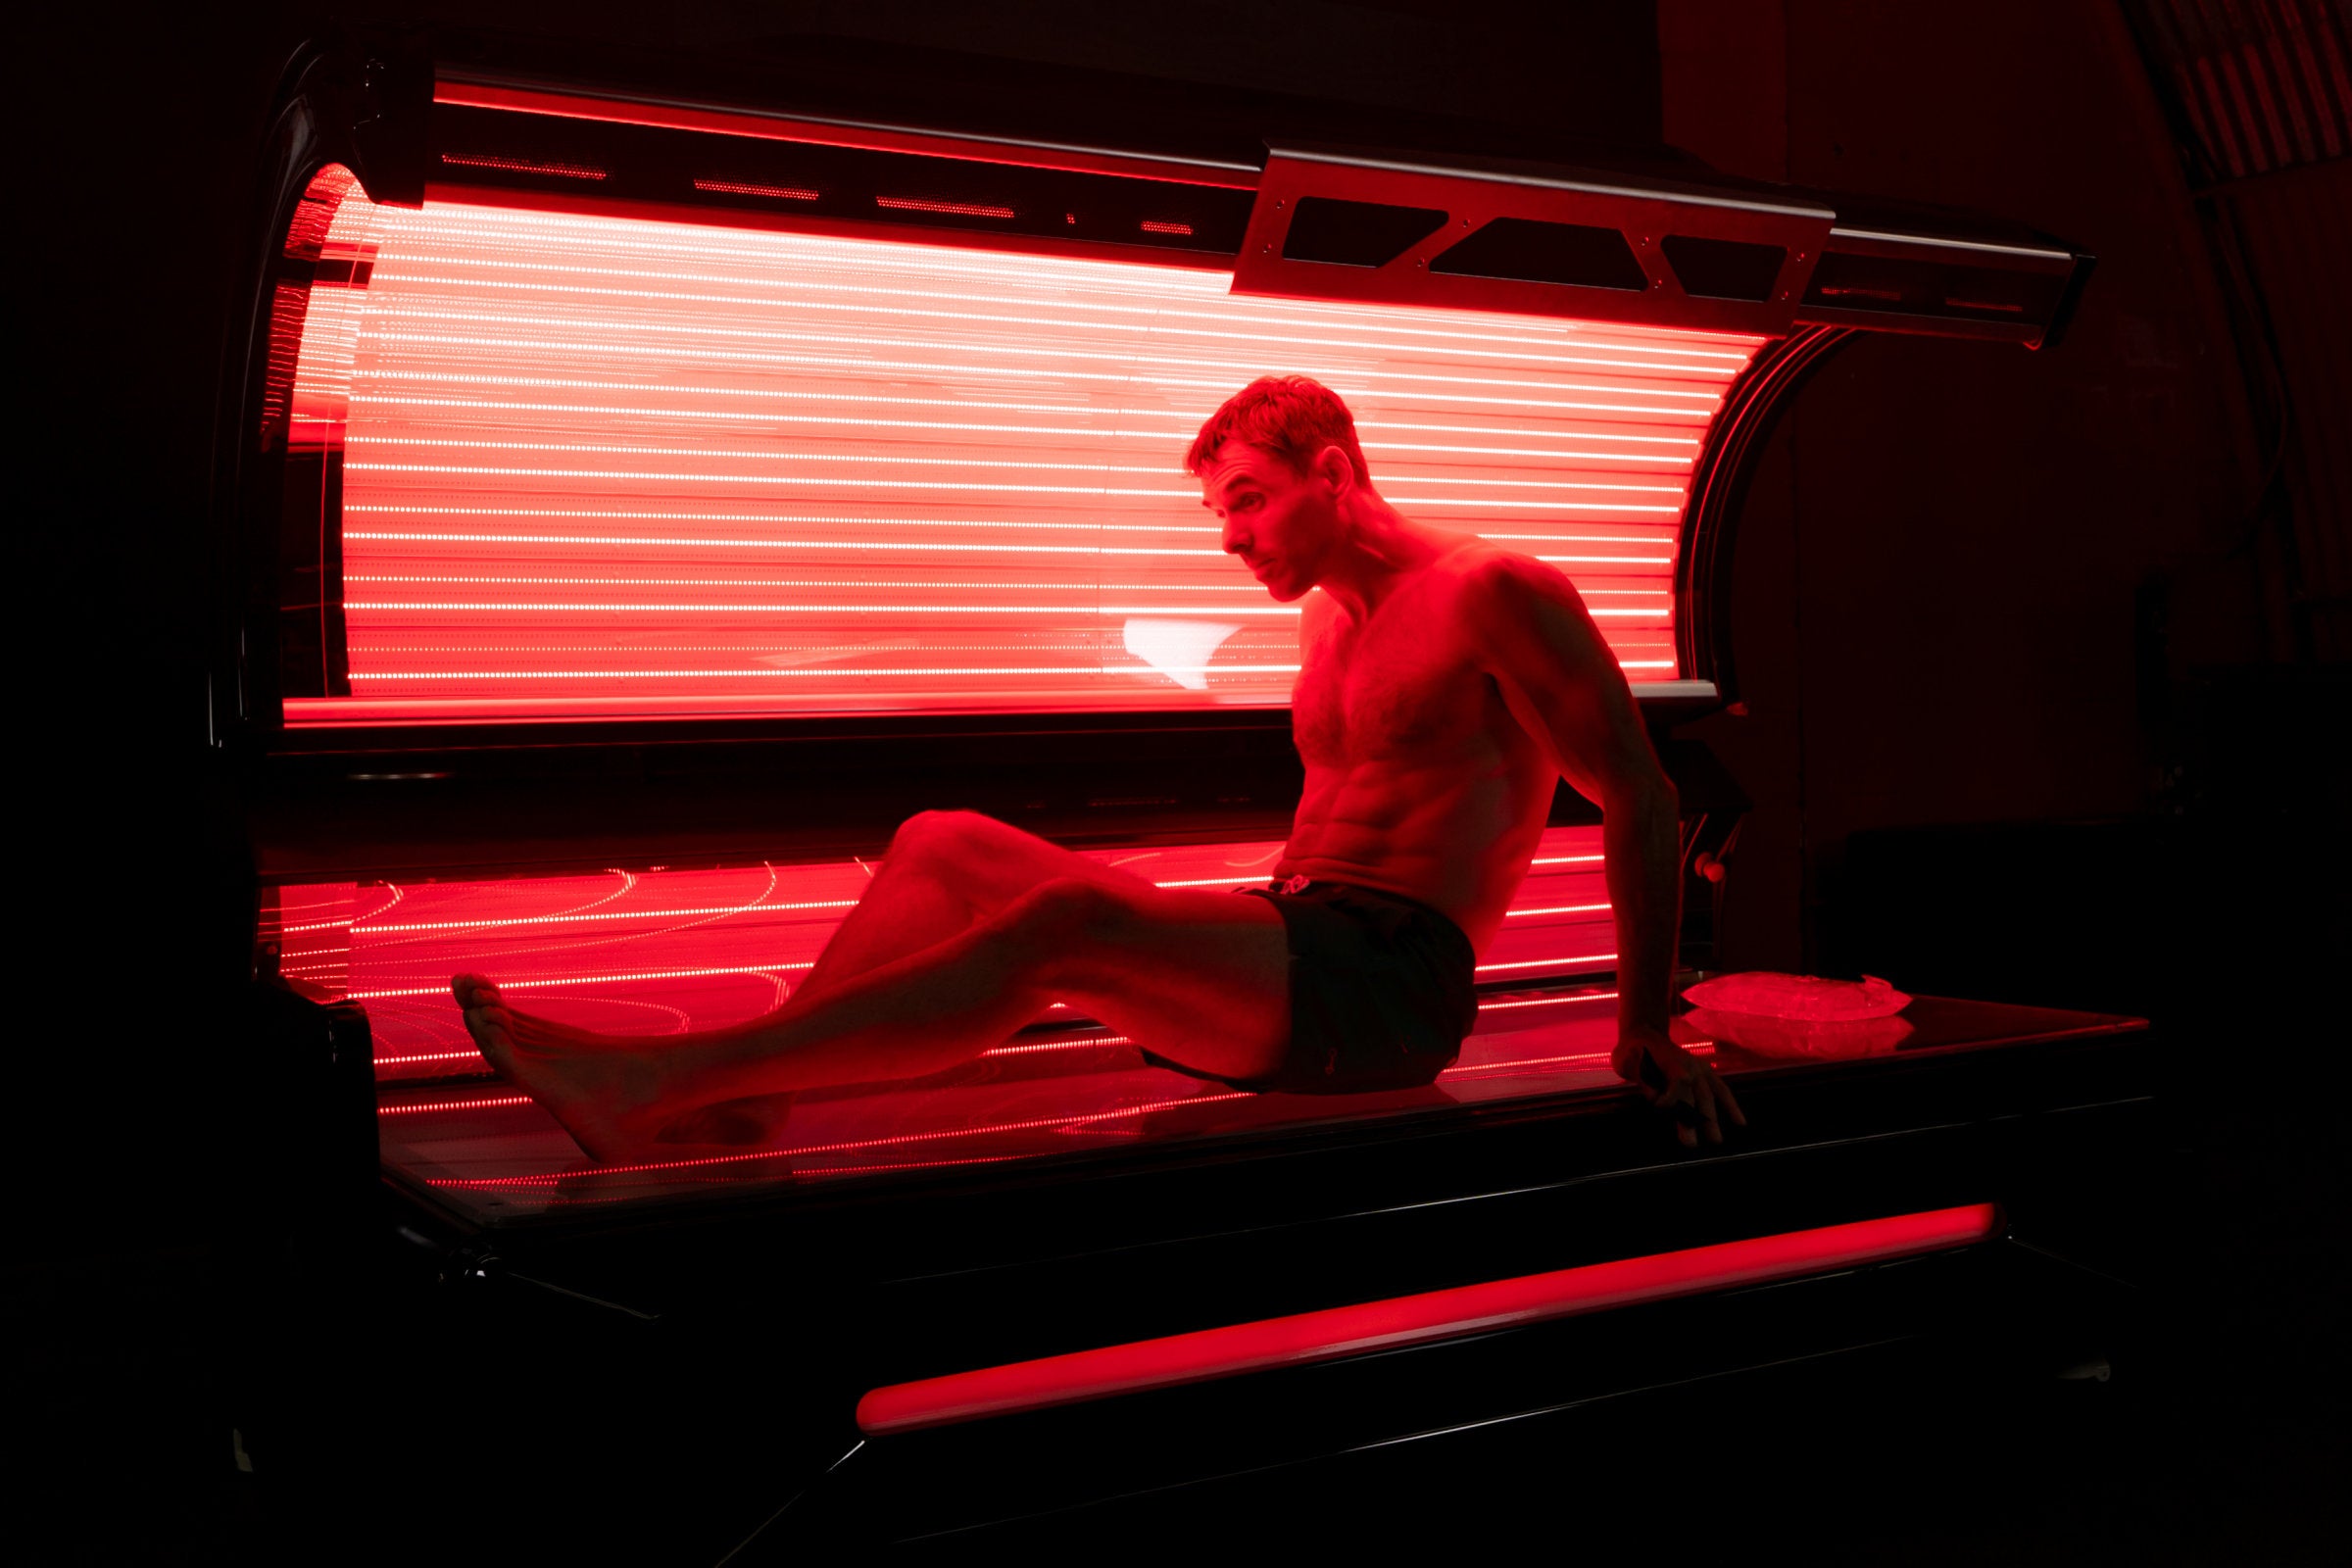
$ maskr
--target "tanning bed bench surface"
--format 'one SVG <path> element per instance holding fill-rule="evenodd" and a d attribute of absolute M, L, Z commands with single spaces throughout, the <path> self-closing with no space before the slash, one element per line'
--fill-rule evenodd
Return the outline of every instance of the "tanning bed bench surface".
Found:
<path fill-rule="evenodd" d="M 1614 992 L 1585 987 L 1489 996 L 1458 1062 L 1428 1089 L 1331 1097 L 1243 1093 L 1146 1063 L 1137 1048 L 1101 1030 L 1037 1030 L 960 1067 L 918 1080 L 837 1087 L 801 1096 L 775 1148 L 734 1150 L 681 1149 L 676 1157 L 598 1167 L 541 1108 L 506 1085 L 385 1088 L 378 1110 L 385 1163 L 395 1174 L 479 1221 L 492 1223 L 722 1188 L 828 1185 L 858 1178 L 1116 1150 L 1157 1140 L 1217 1138 L 1320 1122 L 1391 1118 L 1512 1101 L 1626 1093 L 1607 1062 L 1615 1038 Z M 1861 1054 L 1884 1058 L 2018 1047 L 2144 1029 L 2139 1019 L 1939 998 L 1917 998 L 1902 1017 L 1908 1033 L 1878 1032 L 1856 1043 Z M 1765 1055 L 1678 1023 L 1678 1030 L 1736 1081 L 1852 1057 Z"/>

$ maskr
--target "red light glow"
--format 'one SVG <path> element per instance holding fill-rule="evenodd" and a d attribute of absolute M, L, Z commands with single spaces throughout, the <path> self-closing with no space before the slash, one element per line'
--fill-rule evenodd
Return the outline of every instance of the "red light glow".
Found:
<path fill-rule="evenodd" d="M 735 865 L 482 881 L 287 885 L 270 888 L 260 939 L 278 948 L 278 972 L 316 996 L 366 1002 L 374 1031 L 379 1078 L 406 1082 L 483 1071 L 447 991 L 451 973 L 481 970 L 551 1017 L 608 1032 L 654 1037 L 743 1022 L 779 1004 L 817 956 L 871 876 L 867 864 L 851 859 L 818 863 Z M 1613 962 L 1613 918 L 1603 883 L 1596 826 L 1547 829 L 1538 858 L 1478 970 L 1482 978 L 1538 980 L 1546 975 L 1592 973 Z M 1263 842 L 1094 852 L 1090 857 L 1171 888 L 1259 885 L 1267 879 L 1283 846 Z M 1014 1041 L 1004 1054 L 1047 1049 Z"/>
<path fill-rule="evenodd" d="M 429 1102 L 416 1102 L 379 1106 L 379 1115 L 430 1114 L 454 1110 L 477 1110 L 532 1102 L 528 1095 L 514 1095 L 476 1098 L 459 1101 Z"/>
<path fill-rule="evenodd" d="M 483 168 L 514 172 L 533 173 L 586 180 L 601 181 L 608 178 L 608 171 L 586 165 L 538 161 L 506 157 L 442 153 L 439 161 L 447 166 Z"/>
<path fill-rule="evenodd" d="M 1788 1233 L 1601 1263 L 1131 1343 L 875 1389 L 860 1399 L 856 1416 L 862 1433 L 879 1436 L 1413 1347 L 1654 1301 L 1749 1287 L 1974 1245 L 1997 1235 L 2001 1220 L 1995 1205 L 1984 1203 Z"/>
<path fill-rule="evenodd" d="M 1219 1102 L 1250 1098 L 1245 1091 L 1207 1091 L 1178 1098 L 1086 1113 L 1066 1113 L 995 1124 L 919 1133 L 902 1133 L 842 1142 L 808 1145 L 718 1155 L 599 1166 L 598 1176 L 607 1177 L 741 1165 L 752 1161 L 772 1161 L 896 1148 L 953 1138 L 964 1138 L 1046 1129 L 1065 1131 L 1103 1122 L 1137 1119 L 1167 1108 Z M 559 1175 L 514 1178 L 443 1179 L 433 1185 L 457 1188 L 525 1186 L 552 1183 L 562 1179 Z"/>
<path fill-rule="evenodd" d="M 877 195 L 874 204 L 885 209 L 921 212 L 944 215 L 1008 220 L 1016 216 L 1014 209 L 1004 206 L 917 198 Z"/>
<path fill-rule="evenodd" d="M 836 1179 L 843 1176 L 1004 1161 L 1172 1135 L 1200 1135 L 1619 1087 L 1608 1061 L 1616 1028 L 1611 993 L 1576 992 L 1541 998 L 1518 996 L 1486 1004 L 1457 1064 L 1427 1089 L 1364 1096 L 1319 1097 L 1241 1094 L 1148 1063 L 1128 1039 L 1083 1025 L 1065 1024 L 1025 1037 L 930 1079 L 853 1086 L 797 1101 L 776 1143 L 747 1150 L 679 1149 L 675 1157 L 602 1166 L 586 1162 L 541 1108 L 498 1085 L 416 1095 L 406 1086 L 386 1085 L 381 1131 L 389 1159 L 454 1199 L 497 1206 L 506 1215 L 577 1202 L 610 1202 L 683 1187 Z M 1512 1009 L 1533 1004 L 1550 1009 L 1536 1016 Z M 1688 1049 L 1707 1054 L 1708 1043 L 1692 1040 Z"/>
<path fill-rule="evenodd" d="M 1481 1013 L 1528 1007 L 1588 1004 L 1616 1000 L 1618 993 L 1613 991 L 1588 991 L 1564 996 L 1506 1001 L 1494 1001 L 1481 1004 Z"/>
<path fill-rule="evenodd" d="M 318 431 L 342 448 L 343 594 L 352 696 L 289 700 L 290 724 L 815 710 L 1137 709 L 1286 704 L 1298 662 L 1296 607 L 1275 606 L 1220 542 L 1179 456 L 1200 421 L 1236 386 L 1272 368 L 1315 373 L 1349 399 L 1383 494 L 1418 516 L 1473 530 L 1560 565 L 1578 584 L 1622 664 L 1636 680 L 1674 678 L 1672 569 L 1688 479 L 1727 387 L 1760 340 L 1463 312 L 1370 308 L 1233 294 L 1218 271 L 429 201 L 419 210 L 376 207 L 350 187 L 334 212 L 339 246 L 372 262 L 348 287 L 313 288 L 302 324 L 297 391 L 333 416 Z M 744 192 L 801 201 L 813 191 L 744 185 Z M 536 172 L 593 179 L 587 166 L 532 165 Z"/>
<path fill-rule="evenodd" d="M 1192 224 L 1184 222 L 1164 220 L 1145 220 L 1139 224 L 1143 232 L 1189 237 L 1195 232 Z"/>
<path fill-rule="evenodd" d="M 710 192 L 749 195 L 798 201 L 815 201 L 821 199 L 821 191 L 811 188 L 701 178 L 694 179 L 695 189 Z"/>

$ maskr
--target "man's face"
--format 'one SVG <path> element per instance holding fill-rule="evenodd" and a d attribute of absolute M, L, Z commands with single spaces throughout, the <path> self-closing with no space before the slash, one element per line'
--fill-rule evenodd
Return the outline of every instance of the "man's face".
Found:
<path fill-rule="evenodd" d="M 1202 472 L 1203 502 L 1222 521 L 1222 549 L 1240 558 L 1278 603 L 1298 600 L 1319 580 L 1325 562 L 1340 533 L 1339 489 L 1329 458 L 1345 467 L 1347 460 L 1332 447 L 1302 475 L 1274 454 L 1231 440 L 1219 449 Z"/>

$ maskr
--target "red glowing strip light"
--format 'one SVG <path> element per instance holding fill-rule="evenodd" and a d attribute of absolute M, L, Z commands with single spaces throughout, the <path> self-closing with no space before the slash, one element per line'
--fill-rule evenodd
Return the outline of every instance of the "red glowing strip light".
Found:
<path fill-rule="evenodd" d="M 1145 220 L 1139 224 L 1143 232 L 1189 237 L 1195 232 L 1192 224 L 1185 222 L 1164 220 Z"/>
<path fill-rule="evenodd" d="M 1573 577 L 1629 676 L 1675 678 L 1672 570 L 1689 477 L 1729 385 L 1759 340 L 1499 315 L 1232 296 L 1228 276 L 1196 267 L 1005 255 L 940 245 L 548 213 L 430 199 L 421 210 L 377 208 L 344 178 L 318 186 L 344 249 L 370 260 L 350 286 L 313 289 L 299 330 L 296 401 L 319 414 L 304 430 L 343 450 L 343 596 L 352 696 L 291 699 L 285 717 L 298 724 L 726 712 L 1135 709 L 1284 705 L 1298 665 L 1297 621 L 1229 558 L 1179 458 L 1196 425 L 1234 386 L 1270 369 L 1315 373 L 1348 398 L 1383 494 L 1411 513 L 1552 562 Z"/>
<path fill-rule="evenodd" d="M 1005 206 L 929 199 L 877 195 L 874 199 L 877 206 L 885 209 L 912 211 L 944 215 L 1008 220 L 1016 216 L 1014 209 Z"/>
<path fill-rule="evenodd" d="M 455 1111 L 468 1111 L 534 1103 L 529 1095 L 507 1096 L 425 1102 L 421 1102 L 378 1106 L 379 1116 Z"/>
<path fill-rule="evenodd" d="M 598 181 L 608 179 L 608 171 L 592 166 L 536 161 L 505 157 L 442 153 L 439 160 L 446 166 L 482 168 Z"/>
<path fill-rule="evenodd" d="M 785 186 L 701 178 L 694 179 L 694 188 L 710 192 L 760 196 L 800 201 L 813 201 L 821 199 L 821 192 L 813 188 Z"/>
<path fill-rule="evenodd" d="M 2001 1222 L 1995 1204 L 1984 1203 L 1801 1231 L 1596 1264 L 1120 1345 L 880 1388 L 867 1392 L 856 1409 L 858 1428 L 872 1437 L 1004 1415 L 1422 1345 L 1643 1303 L 1764 1284 L 1978 1244 L 1997 1234 Z"/>

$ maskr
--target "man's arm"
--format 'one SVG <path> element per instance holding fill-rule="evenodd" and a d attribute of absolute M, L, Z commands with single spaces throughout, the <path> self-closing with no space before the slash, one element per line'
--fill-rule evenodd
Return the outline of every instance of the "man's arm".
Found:
<path fill-rule="evenodd" d="M 1628 684 L 1571 583 L 1556 570 L 1523 558 L 1501 557 L 1476 569 L 1469 591 L 1470 625 L 1485 670 L 1495 680 L 1511 712 L 1570 784 L 1603 810 L 1605 870 L 1617 933 L 1620 1042 L 1611 1064 L 1680 1121 L 1677 1134 L 1686 1145 L 1721 1142 L 1720 1120 L 1745 1124 L 1736 1102 L 1708 1066 L 1673 1043 L 1668 1033 L 1669 990 L 1679 928 L 1680 864 L 1679 802 L 1657 759 Z"/>

